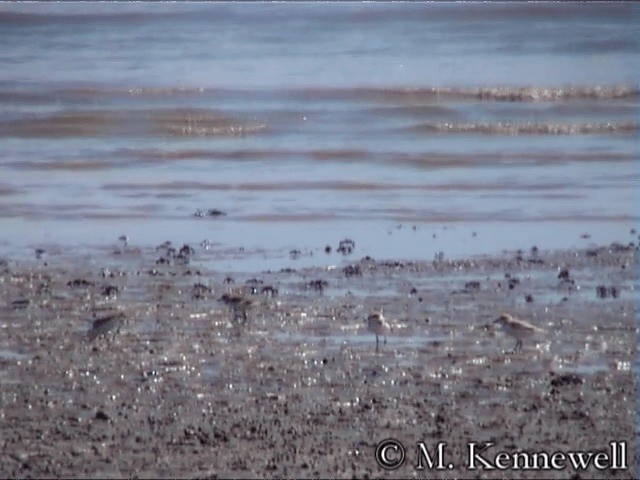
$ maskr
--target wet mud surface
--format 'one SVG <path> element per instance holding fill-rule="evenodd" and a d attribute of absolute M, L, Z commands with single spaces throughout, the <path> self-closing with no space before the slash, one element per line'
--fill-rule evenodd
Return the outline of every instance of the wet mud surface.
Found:
<path fill-rule="evenodd" d="M 32 261 L 0 260 L 0 426 L 1 477 L 178 477 L 499 478 L 636 478 L 636 361 L 637 249 L 616 244 L 587 250 L 514 252 L 495 257 L 419 262 L 344 257 L 335 267 L 259 272 L 251 275 L 219 271 L 200 259 L 202 251 L 166 244 L 156 249 L 125 248 L 118 254 L 73 255 L 70 251 Z M 468 442 L 493 442 L 492 452 L 607 451 L 612 442 L 626 442 L 626 469 L 582 470 L 541 471 L 468 469 Z M 505 310 L 546 330 L 525 340 L 521 352 L 511 353 L 515 342 L 491 322 Z M 408 448 L 405 464 L 395 471 L 383 470 L 373 456 L 380 440 L 396 437 Z M 416 442 L 424 441 L 432 450 L 438 442 L 447 442 L 445 460 L 454 467 L 443 471 L 417 470 Z M 366 315 L 381 308 L 392 329 L 377 349 L 374 334 L 367 330 Z"/>

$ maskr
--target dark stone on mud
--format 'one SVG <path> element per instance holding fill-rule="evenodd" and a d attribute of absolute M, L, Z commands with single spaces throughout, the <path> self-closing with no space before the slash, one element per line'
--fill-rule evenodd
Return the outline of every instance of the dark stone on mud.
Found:
<path fill-rule="evenodd" d="M 632 251 L 634 248 L 631 244 L 627 245 L 623 245 L 617 242 L 615 242 L 610 245 L 609 250 L 615 253 L 618 253 Z"/>
<path fill-rule="evenodd" d="M 175 257 L 178 265 L 188 265 L 190 262 L 190 257 L 189 255 L 185 255 L 181 253 L 180 253 Z"/>
<path fill-rule="evenodd" d="M 194 299 L 198 299 L 205 298 L 208 294 L 212 293 L 212 292 L 211 288 L 201 283 L 197 283 L 193 285 L 192 291 L 192 295 Z"/>
<path fill-rule="evenodd" d="M 614 286 L 608 287 L 604 285 L 598 285 L 596 288 L 596 293 L 598 298 L 604 299 L 610 296 L 614 298 L 617 298 L 619 294 L 618 289 Z"/>
<path fill-rule="evenodd" d="M 18 300 L 12 301 L 11 304 L 12 308 L 17 309 L 23 309 L 27 308 L 30 303 L 30 299 L 20 299 Z"/>
<path fill-rule="evenodd" d="M 332 252 L 332 247 L 330 245 L 326 245 L 324 250 L 326 254 L 327 253 L 328 254 Z"/>
<path fill-rule="evenodd" d="M 95 415 L 95 417 L 97 420 L 108 421 L 110 418 L 104 411 L 100 410 L 98 410 Z"/>
<path fill-rule="evenodd" d="M 93 284 L 95 283 L 82 279 L 76 279 L 69 281 L 67 284 L 68 286 L 73 288 L 82 287 L 87 287 L 95 285 Z"/>
<path fill-rule="evenodd" d="M 526 294 L 525 297 L 525 301 L 528 303 L 532 303 L 534 300 L 533 296 L 530 294 Z"/>
<path fill-rule="evenodd" d="M 207 211 L 207 215 L 210 216 L 226 216 L 227 214 L 227 213 L 218 209 L 210 209 Z"/>
<path fill-rule="evenodd" d="M 467 293 L 472 293 L 479 292 L 480 290 L 480 282 L 478 281 L 470 281 L 465 283 L 464 290 Z"/>
<path fill-rule="evenodd" d="M 219 301 L 220 301 L 228 305 L 250 304 L 250 301 L 246 299 L 241 295 L 236 295 L 225 293 L 220 297 Z"/>
<path fill-rule="evenodd" d="M 261 293 L 264 295 L 273 297 L 277 296 L 279 292 L 278 289 L 270 285 L 267 285 L 262 288 Z"/>
<path fill-rule="evenodd" d="M 580 385 L 584 383 L 584 379 L 576 374 L 572 373 L 565 374 L 561 375 L 557 375 L 553 372 L 550 372 L 550 374 L 553 378 L 550 381 L 550 385 L 553 387 L 558 387 L 568 385 Z"/>
<path fill-rule="evenodd" d="M 362 275 L 361 269 L 359 265 L 349 265 L 343 268 L 343 270 L 344 274 L 348 277 L 353 276 L 357 276 Z"/>
<path fill-rule="evenodd" d="M 201 218 L 206 216 L 213 217 L 221 216 L 225 216 L 228 214 L 227 213 L 218 209 L 210 209 L 205 212 L 199 209 L 192 215 L 195 217 Z"/>
<path fill-rule="evenodd" d="M 112 272 L 107 268 L 103 268 L 101 271 L 101 274 L 102 278 L 112 278 L 114 277 L 114 273 Z"/>
<path fill-rule="evenodd" d="M 388 268 L 401 269 L 405 267 L 406 266 L 404 262 L 400 261 L 385 261 L 380 264 L 383 267 Z"/>
<path fill-rule="evenodd" d="M 339 242 L 339 246 L 336 250 L 344 255 L 347 255 L 352 253 L 355 248 L 355 243 L 353 240 L 349 239 L 344 239 Z"/>
<path fill-rule="evenodd" d="M 170 241 L 166 241 L 161 244 L 155 247 L 155 249 L 156 251 L 165 250 L 166 253 L 169 249 L 172 249 L 171 244 L 172 242 Z"/>
<path fill-rule="evenodd" d="M 306 288 L 316 290 L 321 292 L 325 289 L 324 288 L 328 286 L 328 282 L 326 280 L 322 279 L 318 279 L 307 282 L 305 285 Z"/>
<path fill-rule="evenodd" d="M 103 285 L 101 292 L 103 296 L 108 296 L 106 297 L 114 296 L 118 293 L 119 289 L 117 286 L 111 285 L 105 285 L 104 287 Z"/>
<path fill-rule="evenodd" d="M 557 278 L 561 279 L 565 281 L 569 281 L 570 279 L 570 274 L 568 269 L 566 268 L 564 268 L 560 270 L 560 271 Z"/>
<path fill-rule="evenodd" d="M 520 283 L 520 281 L 517 277 L 513 277 L 509 279 L 508 286 L 509 289 L 512 290 Z"/>
<path fill-rule="evenodd" d="M 157 265 L 170 265 L 171 263 L 172 262 L 168 259 L 164 257 L 161 257 L 157 259 L 155 263 Z"/>
<path fill-rule="evenodd" d="M 291 249 L 289 253 L 291 259 L 296 259 L 300 257 L 302 253 L 302 251 L 298 249 Z"/>

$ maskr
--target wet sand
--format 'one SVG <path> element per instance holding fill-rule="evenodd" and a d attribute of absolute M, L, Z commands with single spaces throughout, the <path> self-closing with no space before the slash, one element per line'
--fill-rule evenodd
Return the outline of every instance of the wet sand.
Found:
<path fill-rule="evenodd" d="M 513 252 L 498 256 L 427 262 L 375 259 L 336 255 L 336 267 L 235 274 L 216 270 L 201 260 L 202 250 L 120 248 L 117 253 L 75 255 L 72 249 L 31 261 L 0 259 L 0 371 L 1 477 L 170 477 L 495 478 L 636 478 L 636 355 L 637 247 L 614 244 L 582 250 Z M 626 469 L 566 468 L 560 471 L 468 469 L 468 442 L 493 442 L 488 458 L 499 452 L 608 451 L 610 442 L 626 442 Z M 516 341 L 495 328 L 492 320 L 506 310 L 546 330 L 525 342 L 519 354 L 510 352 Z M 376 445 L 390 436 L 406 446 L 406 462 L 397 470 L 384 470 L 375 462 Z M 432 452 L 438 442 L 446 442 L 445 461 L 454 467 L 446 470 L 417 470 L 416 442 L 424 442 Z M 369 312 L 382 308 L 391 327 L 386 344 L 377 345 L 365 322 Z"/>

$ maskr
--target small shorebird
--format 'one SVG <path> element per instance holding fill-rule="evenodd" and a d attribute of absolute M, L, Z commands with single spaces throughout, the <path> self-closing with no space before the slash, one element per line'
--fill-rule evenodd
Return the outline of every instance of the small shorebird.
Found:
<path fill-rule="evenodd" d="M 389 323 L 385 320 L 382 309 L 369 314 L 367 318 L 368 326 L 368 330 L 376 335 L 376 350 L 379 345 L 379 336 L 384 335 L 384 345 L 387 341 L 386 333 L 391 329 Z"/>
<path fill-rule="evenodd" d="M 113 333 L 112 340 L 115 339 L 115 335 L 120 332 L 125 316 L 123 312 L 114 314 L 94 320 L 92 325 L 87 334 L 88 339 L 90 342 L 96 339 L 97 337 L 102 336 L 106 337 L 109 333 Z"/>
<path fill-rule="evenodd" d="M 514 353 L 518 351 L 522 348 L 522 339 L 525 338 L 530 337 L 538 333 L 543 333 L 544 330 L 507 313 L 502 313 L 493 323 L 499 324 L 505 333 L 516 339 L 516 344 L 514 348 Z"/>
<path fill-rule="evenodd" d="M 249 299 L 245 298 L 243 294 L 235 292 L 233 293 L 227 293 L 223 294 L 220 300 L 226 305 L 230 307 L 233 313 L 233 318 L 237 323 L 241 318 L 245 324 L 247 321 L 247 311 L 251 306 L 253 302 Z"/>

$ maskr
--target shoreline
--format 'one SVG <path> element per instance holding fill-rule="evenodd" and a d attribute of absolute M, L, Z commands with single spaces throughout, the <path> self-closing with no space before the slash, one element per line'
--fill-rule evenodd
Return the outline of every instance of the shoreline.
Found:
<path fill-rule="evenodd" d="M 494 452 L 608 450 L 610 442 L 626 442 L 626 469 L 553 470 L 556 477 L 635 478 L 638 362 L 636 348 L 637 246 L 617 245 L 548 251 L 542 249 L 439 261 L 355 258 L 359 250 L 332 268 L 313 267 L 238 274 L 212 268 L 198 249 L 141 249 L 134 254 L 85 254 L 74 259 L 73 250 L 34 261 L 0 260 L 0 308 L 2 312 L 0 417 L 3 423 L 3 476 L 166 476 L 218 478 L 279 476 L 330 477 L 494 477 L 493 470 L 464 468 L 468 442 L 495 442 Z M 396 470 L 385 470 L 376 463 L 375 448 L 385 438 L 396 438 L 405 444 L 446 442 L 452 470 L 415 470 L 415 457 Z M 512 354 L 514 340 L 496 328 L 491 321 L 505 310 L 544 329 L 546 333 L 524 340 L 521 352 Z M 391 327 L 387 343 L 376 349 L 375 336 L 365 328 L 367 314 L 381 308 Z M 505 470 L 511 477 L 548 478 L 548 470 Z"/>
<path fill-rule="evenodd" d="M 505 255 L 520 249 L 526 252 L 536 245 L 541 251 L 584 249 L 615 243 L 640 242 L 640 237 L 629 222 L 607 222 L 595 224 L 591 221 L 555 222 L 491 222 L 436 224 L 377 222 L 300 222 L 268 224 L 255 224 L 222 220 L 187 218 L 172 222 L 154 220 L 137 224 L 114 222 L 82 222 L 82 230 L 73 223 L 63 230 L 56 220 L 37 227 L 30 222 L 8 223 L 8 233 L 0 243 L 0 259 L 10 257 L 29 265 L 37 248 L 45 251 L 44 259 L 55 257 L 63 261 L 76 262 L 81 258 L 118 262 L 119 257 L 113 253 L 120 252 L 129 257 L 152 255 L 159 241 L 172 237 L 175 246 L 188 244 L 197 250 L 197 262 L 210 268 L 248 273 L 285 268 L 320 268 L 345 263 L 364 256 L 407 261 L 431 261 L 442 251 L 445 259 L 463 259 Z M 350 255 L 342 255 L 337 252 L 339 242 L 346 238 L 352 239 L 356 246 Z M 130 239 L 128 248 L 124 248 L 118 237 L 124 231 Z M 168 236 L 166 232 L 180 232 L 180 235 Z M 327 245 L 332 249 L 330 255 L 325 252 Z M 549 231 L 562 233 L 549 236 Z"/>

